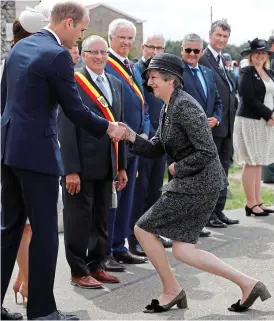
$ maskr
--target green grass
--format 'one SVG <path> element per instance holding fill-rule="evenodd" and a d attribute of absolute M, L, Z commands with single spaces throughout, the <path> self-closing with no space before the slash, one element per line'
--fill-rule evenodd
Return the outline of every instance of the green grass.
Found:
<path fill-rule="evenodd" d="M 236 178 L 229 176 L 229 190 L 231 191 L 232 195 L 232 199 L 227 199 L 225 209 L 229 210 L 241 208 L 244 208 L 246 204 L 246 200 L 245 195 L 242 184 L 241 179 Z M 269 206 L 273 206 L 274 204 L 274 189 L 262 187 L 261 192 L 263 202 L 264 200 L 264 205 Z M 230 169 L 229 174 L 235 176 L 239 176 L 236 174 L 241 172 L 242 166 L 238 165 L 235 162 L 233 168 Z M 168 184 L 168 170 L 166 169 L 164 177 L 164 184 Z"/>

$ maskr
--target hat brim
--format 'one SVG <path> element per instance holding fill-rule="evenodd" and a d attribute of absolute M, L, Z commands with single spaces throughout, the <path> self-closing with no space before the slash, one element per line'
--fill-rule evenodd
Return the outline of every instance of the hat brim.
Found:
<path fill-rule="evenodd" d="M 240 53 L 242 57 L 246 57 L 248 55 L 253 52 L 265 52 L 269 54 L 273 53 L 269 50 L 256 50 L 249 48 L 244 50 Z"/>
<path fill-rule="evenodd" d="M 151 66 L 153 67 L 149 67 L 142 72 L 142 75 L 143 79 L 146 79 L 147 73 L 148 71 L 153 69 L 156 70 L 163 70 L 171 73 L 179 77 L 183 84 L 183 78 L 181 74 L 180 76 L 180 74 L 166 68 L 161 67 L 157 67 Z"/>

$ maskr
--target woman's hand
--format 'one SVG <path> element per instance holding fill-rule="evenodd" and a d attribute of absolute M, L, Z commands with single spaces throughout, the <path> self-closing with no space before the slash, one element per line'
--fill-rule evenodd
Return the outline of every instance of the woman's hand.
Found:
<path fill-rule="evenodd" d="M 135 142 L 136 137 L 136 133 L 126 125 L 124 125 L 126 128 L 125 140 L 127 140 L 133 143 Z"/>
<path fill-rule="evenodd" d="M 175 163 L 172 163 L 168 168 L 171 175 L 174 176 L 175 176 L 175 165 L 174 167 Z"/>
<path fill-rule="evenodd" d="M 272 119 L 271 119 L 267 121 L 266 124 L 268 126 L 274 126 L 274 120 Z"/>

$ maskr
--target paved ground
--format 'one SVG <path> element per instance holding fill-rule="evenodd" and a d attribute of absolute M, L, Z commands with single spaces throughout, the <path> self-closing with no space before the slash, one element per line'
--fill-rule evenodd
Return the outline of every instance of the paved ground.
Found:
<path fill-rule="evenodd" d="M 240 298 L 240 290 L 233 284 L 220 278 L 199 271 L 174 260 L 169 252 L 172 267 L 180 282 L 187 292 L 189 309 L 183 310 L 174 309 L 162 314 L 145 314 L 141 312 L 147 303 L 153 298 L 157 298 L 160 291 L 160 282 L 151 264 L 149 263 L 137 266 L 128 266 L 128 273 L 116 273 L 122 278 L 122 283 L 117 285 L 109 285 L 103 290 L 85 290 L 71 286 L 69 271 L 64 254 L 63 234 L 60 234 L 60 245 L 58 265 L 55 286 L 55 292 L 58 308 L 63 311 L 77 314 L 81 319 L 90 320 L 274 320 L 274 314 L 274 215 L 263 218 L 246 218 L 242 209 L 227 212 L 229 217 L 241 219 L 239 225 L 223 229 L 213 229 L 213 236 L 207 239 L 201 239 L 199 246 L 213 253 L 238 269 L 264 282 L 272 293 L 273 297 L 263 303 L 258 300 L 248 312 L 240 314 L 229 312 L 226 308 Z M 25 314 L 24 308 L 20 305 L 15 305 L 11 286 L 7 294 L 5 302 L 6 307 Z"/>

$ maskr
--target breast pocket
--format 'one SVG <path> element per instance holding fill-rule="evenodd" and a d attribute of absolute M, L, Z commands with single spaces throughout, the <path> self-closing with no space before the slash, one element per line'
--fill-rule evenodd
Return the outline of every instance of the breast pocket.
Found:
<path fill-rule="evenodd" d="M 47 136 L 57 135 L 57 129 L 54 127 L 50 126 L 46 128 L 44 133 L 46 137 Z"/>

